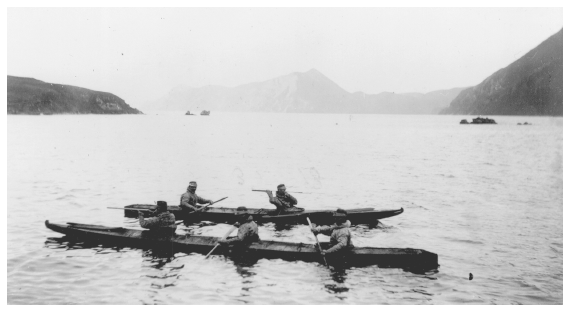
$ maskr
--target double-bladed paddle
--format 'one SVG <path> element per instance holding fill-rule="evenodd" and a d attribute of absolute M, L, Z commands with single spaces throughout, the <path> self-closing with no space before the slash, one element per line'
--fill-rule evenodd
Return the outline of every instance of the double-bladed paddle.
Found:
<path fill-rule="evenodd" d="M 309 227 L 310 228 L 312 233 L 314 234 L 316 242 L 317 242 L 317 249 L 320 254 L 322 254 L 322 252 L 322 250 L 316 234 L 312 232 L 312 224 L 308 216 L 307 219 Z M 328 267 L 328 265 L 326 261 L 326 257 L 323 255 L 322 255 L 323 257 L 324 262 L 327 267 Z"/>
<path fill-rule="evenodd" d="M 150 210 L 154 210 L 156 208 L 144 208 L 126 207 L 106 207 L 109 209 L 114 209 L 129 210 L 146 211 Z M 223 198 L 218 200 L 201 208 L 189 213 L 189 214 L 197 212 L 206 208 L 216 203 L 226 199 L 229 197 L 225 197 Z"/>
<path fill-rule="evenodd" d="M 151 208 L 136 208 L 118 207 L 106 207 L 109 209 L 113 209 L 130 210 L 143 211 L 154 210 Z M 197 212 L 206 208 L 211 205 L 221 201 L 229 197 L 225 197 L 221 199 L 198 209 L 194 211 L 189 213 L 190 214 Z M 182 223 L 184 221 L 182 220 L 178 221 L 176 221 L 175 224 L 178 225 Z"/>
<path fill-rule="evenodd" d="M 221 201 L 229 197 L 225 197 L 223 198 L 218 200 L 200 208 L 194 211 L 190 212 L 186 215 L 185 220 L 186 222 L 190 222 L 191 218 L 191 215 L 195 213 L 200 212 L 202 210 L 203 210 L 211 205 Z"/>
<path fill-rule="evenodd" d="M 233 224 L 232 227 L 222 238 L 222 239 L 226 239 L 236 228 Z M 206 255 L 206 260 L 210 255 L 210 254 L 221 244 L 217 243 L 210 252 Z"/>

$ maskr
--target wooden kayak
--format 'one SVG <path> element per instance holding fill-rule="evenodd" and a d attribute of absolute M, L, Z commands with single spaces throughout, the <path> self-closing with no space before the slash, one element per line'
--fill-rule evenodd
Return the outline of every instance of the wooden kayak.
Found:
<path fill-rule="evenodd" d="M 293 212 L 285 214 L 276 215 L 276 209 L 265 209 L 249 208 L 248 211 L 257 223 L 268 223 L 270 222 L 282 224 L 305 224 L 308 216 L 314 224 L 321 225 L 330 224 L 334 223 L 332 215 L 334 211 L 330 210 L 321 211 L 317 210 L 303 210 L 300 212 Z M 177 220 L 183 220 L 188 219 L 193 222 L 208 221 L 219 223 L 235 223 L 237 219 L 235 215 L 236 208 L 215 207 L 208 207 L 203 211 L 193 214 L 188 218 L 179 206 L 168 206 L 168 210 L 174 214 Z M 363 224 L 377 225 L 379 219 L 389 218 L 403 213 L 403 208 L 392 210 L 376 210 L 373 208 L 361 208 L 359 209 L 346 209 L 350 221 L 352 225 Z M 127 205 L 123 208 L 146 209 L 154 209 L 156 205 L 141 204 Z M 125 209 L 124 217 L 137 217 L 140 210 L 133 210 Z M 149 216 L 150 212 L 144 211 L 145 217 Z"/>
<path fill-rule="evenodd" d="M 127 229 L 120 227 L 107 227 L 103 226 L 71 223 L 63 224 L 54 224 L 46 220 L 45 224 L 47 228 L 63 234 L 74 239 L 96 242 L 100 244 L 108 244 L 112 246 L 120 246 L 140 248 L 166 248 L 175 252 L 197 253 L 206 254 L 215 246 L 219 238 L 215 237 L 184 235 L 160 236 L 148 230 Z M 346 253 L 343 259 L 343 265 L 350 267 L 361 267 L 375 265 L 384 268 L 403 268 L 415 271 L 426 271 L 438 268 L 438 255 L 421 249 L 395 248 L 356 247 Z M 239 250 L 239 256 L 258 259 L 281 259 L 289 261 L 322 262 L 322 257 L 314 245 L 310 244 L 269 241 L 259 241 Z M 223 254 L 234 256 L 236 252 L 228 247 L 220 247 L 215 250 L 213 254 Z M 324 249 L 329 248 L 329 243 L 320 243 Z M 327 262 L 332 259 L 328 254 Z"/>

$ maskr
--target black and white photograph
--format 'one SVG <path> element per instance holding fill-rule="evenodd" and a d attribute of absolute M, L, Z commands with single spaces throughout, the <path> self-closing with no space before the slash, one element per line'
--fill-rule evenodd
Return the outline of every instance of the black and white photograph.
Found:
<path fill-rule="evenodd" d="M 387 2 L 390 6 L 368 2 L 185 2 L 96 2 L 29 5 L 11 1 L 6 8 L 7 98 L 6 133 L 6 305 L 205 305 L 250 306 L 317 305 L 563 305 L 563 2 L 536 2 L 517 7 L 485 2 L 465 8 L 426 2 L 423 7 Z"/>

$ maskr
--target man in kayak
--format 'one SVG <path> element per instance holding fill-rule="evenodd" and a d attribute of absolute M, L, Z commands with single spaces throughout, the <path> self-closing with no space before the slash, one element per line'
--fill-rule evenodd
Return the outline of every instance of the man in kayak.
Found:
<path fill-rule="evenodd" d="M 237 208 L 236 215 L 238 218 L 238 222 L 233 226 L 238 227 L 238 232 L 236 237 L 228 239 L 223 239 L 219 241 L 219 244 L 224 245 L 230 244 L 240 246 L 246 246 L 254 242 L 259 241 L 258 228 L 257 224 L 253 221 L 253 217 L 248 213 L 246 207 L 241 206 Z"/>
<path fill-rule="evenodd" d="M 201 197 L 196 194 L 197 184 L 195 181 L 191 181 L 187 188 L 187 192 L 181 195 L 180 204 L 179 206 L 183 211 L 188 212 L 196 211 L 199 207 L 198 204 L 209 204 L 213 203 L 211 200 L 205 199 Z"/>
<path fill-rule="evenodd" d="M 315 235 L 322 234 L 330 236 L 330 248 L 326 250 L 322 250 L 322 255 L 328 255 L 332 254 L 337 255 L 342 255 L 346 252 L 351 250 L 354 247 L 351 241 L 350 222 L 347 218 L 347 212 L 343 209 L 337 209 L 333 216 L 335 224 L 328 226 L 322 226 L 316 227 L 313 223 L 311 229 Z"/>
<path fill-rule="evenodd" d="M 167 210 L 167 203 L 164 201 L 158 201 L 156 209 L 155 216 L 145 219 L 142 211 L 139 211 L 139 222 L 141 227 L 149 229 L 151 232 L 155 233 L 173 235 L 176 229 L 175 217 L 172 213 Z"/>
<path fill-rule="evenodd" d="M 298 202 L 293 196 L 286 192 L 286 188 L 284 184 L 280 184 L 277 188 L 276 196 L 273 196 L 272 191 L 266 189 L 266 193 L 268 194 L 270 203 L 276 206 L 278 214 L 285 212 L 292 211 L 296 211 L 295 206 Z"/>

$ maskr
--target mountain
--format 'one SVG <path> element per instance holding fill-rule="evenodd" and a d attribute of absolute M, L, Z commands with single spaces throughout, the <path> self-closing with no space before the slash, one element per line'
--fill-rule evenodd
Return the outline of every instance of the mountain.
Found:
<path fill-rule="evenodd" d="M 561 29 L 558 33 L 554 34 L 535 48 L 505 68 L 501 69 L 493 74 L 478 85 L 464 90 L 451 102 L 449 107 L 442 110 L 441 114 L 494 115 L 540 115 L 563 116 L 563 30 Z"/>
<path fill-rule="evenodd" d="M 90 90 L 83 88 L 72 86 L 47 83 L 31 78 L 8 76 L 7 83 L 7 114 L 31 114 L 35 115 L 42 114 L 143 114 L 139 110 L 132 108 L 120 98 L 110 93 Z"/>
<path fill-rule="evenodd" d="M 297 72 L 265 81 L 246 84 L 232 88 L 219 86 L 208 86 L 197 88 L 182 86 L 173 89 L 162 99 L 147 104 L 146 109 L 177 111 L 198 110 L 205 109 L 215 111 L 259 112 L 314 113 L 366 113 L 389 114 L 436 114 L 443 108 L 448 106 L 451 101 L 463 88 L 431 92 L 426 94 L 416 93 L 398 94 L 386 92 L 372 95 L 361 92 L 349 93 L 317 70 L 312 69 L 303 73 Z"/>

